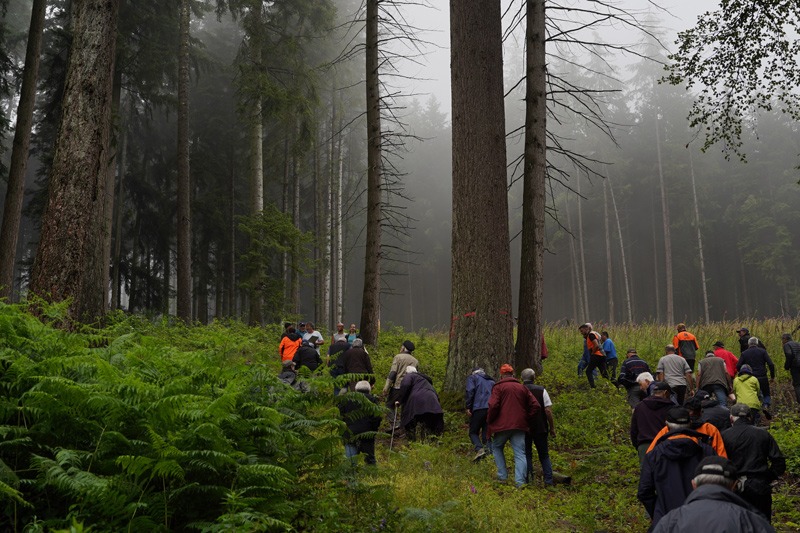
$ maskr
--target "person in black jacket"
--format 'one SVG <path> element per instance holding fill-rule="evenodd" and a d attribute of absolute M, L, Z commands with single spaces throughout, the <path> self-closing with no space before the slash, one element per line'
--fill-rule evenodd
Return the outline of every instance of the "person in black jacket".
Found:
<path fill-rule="evenodd" d="M 533 480 L 532 449 L 535 445 L 542 469 L 545 485 L 554 485 L 552 465 L 549 455 L 548 442 L 548 436 L 556 437 L 552 408 L 552 402 L 546 389 L 542 386 L 534 384 L 535 372 L 532 368 L 525 368 L 520 374 L 523 384 L 534 396 L 542 408 L 530 423 L 530 429 L 526 436 L 525 445 L 527 464 L 527 480 L 530 484 Z"/>
<path fill-rule="evenodd" d="M 308 341 L 303 341 L 302 345 L 298 349 L 293 359 L 297 369 L 299 369 L 304 366 L 308 367 L 311 372 L 315 371 L 322 363 L 321 357 L 314 346 Z"/>
<path fill-rule="evenodd" d="M 774 381 L 775 377 L 775 367 L 766 350 L 759 346 L 760 342 L 758 338 L 751 336 L 748 340 L 748 348 L 742 352 L 741 356 L 737 364 L 737 370 L 741 370 L 744 365 L 748 365 L 752 368 L 753 374 L 759 382 L 761 392 L 763 396 L 763 405 L 764 409 L 768 409 L 771 403 L 770 390 L 770 380 Z M 771 378 L 767 379 L 767 367 Z"/>
<path fill-rule="evenodd" d="M 643 399 L 632 412 L 630 435 L 632 444 L 637 450 L 641 465 L 644 460 L 645 453 L 655 437 L 664 426 L 667 413 L 674 405 L 670 398 L 671 390 L 665 382 L 653 382 L 653 394 Z"/>
<path fill-rule="evenodd" d="M 343 436 L 346 457 L 355 463 L 356 457 L 359 453 L 365 454 L 365 464 L 372 465 L 376 464 L 375 453 L 375 433 L 378 429 L 382 419 L 380 415 L 372 414 L 369 403 L 378 406 L 378 399 L 371 394 L 371 384 L 364 380 L 356 383 L 355 392 L 344 394 L 339 405 L 340 414 L 348 427 Z M 362 395 L 366 398 L 361 398 L 353 395 Z"/>
<path fill-rule="evenodd" d="M 627 350 L 626 358 L 620 368 L 620 373 L 618 378 L 616 384 L 625 388 L 627 392 L 627 400 L 631 408 L 635 409 L 642 399 L 642 392 L 637 379 L 639 375 L 645 372 L 651 372 L 648 363 L 641 359 L 638 355 L 637 350 L 632 348 Z"/>
<path fill-rule="evenodd" d="M 747 533 L 771 533 L 775 531 L 769 522 L 753 507 L 734 492 L 738 476 L 737 470 L 727 459 L 717 456 L 710 456 L 702 460 L 695 471 L 692 483 L 693 490 L 683 505 L 667 513 L 657 524 L 652 533 L 682 533 L 688 531 L 697 531 L 707 533 L 724 533 L 728 532 Z"/>
<path fill-rule="evenodd" d="M 443 410 L 440 404 L 437 393 L 433 387 L 431 378 L 418 372 L 415 366 L 408 366 L 403 378 L 396 402 L 402 406 L 401 424 L 404 428 L 407 436 L 410 441 L 416 440 L 416 427 L 421 424 L 421 437 L 424 441 L 428 434 L 441 435 L 444 430 Z"/>
<path fill-rule="evenodd" d="M 786 461 L 774 437 L 766 430 L 753 426 L 750 408 L 744 404 L 736 404 L 731 409 L 732 427 L 722 432 L 722 437 L 728 457 L 741 476 L 746 478 L 741 489 L 742 497 L 760 511 L 771 521 L 772 497 L 771 483 L 786 471 Z"/>
<path fill-rule="evenodd" d="M 789 333 L 782 334 L 782 344 L 785 357 L 784 369 L 790 372 L 793 386 L 798 404 L 800 406 L 800 343 L 794 341 Z"/>

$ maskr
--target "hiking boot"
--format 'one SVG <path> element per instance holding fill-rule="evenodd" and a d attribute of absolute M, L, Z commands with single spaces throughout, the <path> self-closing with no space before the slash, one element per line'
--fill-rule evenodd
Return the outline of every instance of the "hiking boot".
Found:
<path fill-rule="evenodd" d="M 477 462 L 484 458 L 487 454 L 486 450 L 484 449 L 480 449 L 473 458 L 473 462 Z"/>

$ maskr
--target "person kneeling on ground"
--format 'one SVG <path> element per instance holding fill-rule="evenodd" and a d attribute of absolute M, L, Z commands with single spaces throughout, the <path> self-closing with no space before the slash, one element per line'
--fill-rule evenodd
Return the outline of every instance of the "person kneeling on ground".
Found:
<path fill-rule="evenodd" d="M 360 453 L 365 454 L 365 463 L 369 465 L 376 465 L 375 452 L 375 433 L 381 424 L 381 416 L 370 413 L 378 411 L 360 398 L 354 398 L 353 395 L 364 395 L 367 401 L 377 406 L 379 400 L 371 394 L 371 385 L 367 380 L 356 382 L 354 393 L 348 393 L 343 396 L 343 400 L 339 405 L 340 414 L 347 426 L 343 438 L 345 449 L 345 456 L 355 462 L 355 457 Z"/>
<path fill-rule="evenodd" d="M 433 387 L 431 378 L 418 372 L 415 366 L 410 366 L 405 369 L 405 375 L 400 386 L 397 403 L 403 407 L 402 411 L 401 422 L 410 441 L 416 440 L 416 426 L 421 424 L 421 439 L 426 439 L 429 434 L 442 435 L 444 428 L 443 411 L 441 407 L 437 393 Z"/>
<path fill-rule="evenodd" d="M 652 533 L 676 533 L 690 531 L 701 531 L 705 533 L 748 532 L 770 533 L 775 531 L 769 522 L 753 507 L 734 492 L 737 485 L 738 471 L 726 458 L 711 456 L 703 459 L 697 467 L 691 482 L 693 489 L 683 505 L 667 513 L 658 523 Z"/>

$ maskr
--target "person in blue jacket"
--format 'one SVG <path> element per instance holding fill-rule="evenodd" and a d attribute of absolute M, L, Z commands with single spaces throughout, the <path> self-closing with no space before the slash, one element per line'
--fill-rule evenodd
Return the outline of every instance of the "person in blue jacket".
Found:
<path fill-rule="evenodd" d="M 606 356 L 606 364 L 612 381 L 616 379 L 616 371 L 618 363 L 618 358 L 616 348 L 614 342 L 610 339 L 607 331 L 602 331 L 601 334 L 602 349 Z"/>
<path fill-rule="evenodd" d="M 486 374 L 482 368 L 476 367 L 466 381 L 465 405 L 467 414 L 470 418 L 469 437 L 476 451 L 475 462 L 481 459 L 489 452 L 487 434 L 487 421 L 488 403 L 494 383 L 494 379 Z"/>

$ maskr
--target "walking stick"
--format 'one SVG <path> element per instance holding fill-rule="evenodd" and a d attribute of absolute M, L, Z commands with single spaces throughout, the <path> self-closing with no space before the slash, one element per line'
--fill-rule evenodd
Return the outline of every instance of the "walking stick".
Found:
<path fill-rule="evenodd" d="M 396 426 L 397 418 L 397 413 L 399 405 L 399 402 L 395 402 L 394 417 L 392 424 L 392 430 L 391 434 L 389 452 L 391 452 L 393 444 L 394 435 Z"/>

